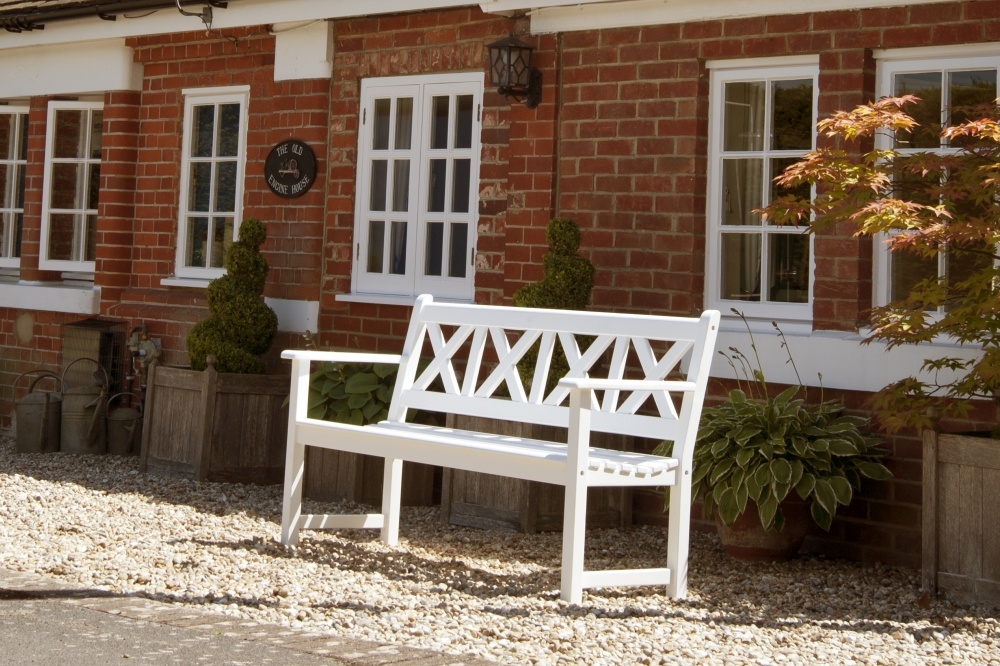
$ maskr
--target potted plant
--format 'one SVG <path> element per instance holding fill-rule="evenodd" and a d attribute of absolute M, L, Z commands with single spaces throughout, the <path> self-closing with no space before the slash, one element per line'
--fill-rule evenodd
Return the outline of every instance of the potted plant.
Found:
<path fill-rule="evenodd" d="M 752 360 L 737 349 L 721 352 L 736 373 L 738 386 L 730 391 L 724 403 L 704 408 L 693 455 L 692 496 L 703 500 L 706 518 L 714 515 L 723 545 L 730 555 L 743 559 L 780 561 L 788 559 L 797 553 L 809 527 L 809 518 L 828 531 L 839 505 L 849 505 L 863 478 L 886 479 L 892 475 L 878 460 L 885 454 L 877 445 L 877 440 L 864 431 L 869 419 L 843 414 L 843 405 L 835 401 L 807 402 L 802 381 L 775 394 L 767 383 L 751 331 Z M 793 368 L 795 364 L 785 339 L 777 324 L 773 324 Z M 663 442 L 655 452 L 661 455 L 671 455 L 673 442 Z"/>
<path fill-rule="evenodd" d="M 163 367 L 154 360 L 149 369 L 140 464 L 142 470 L 218 481 L 276 483 L 282 480 L 287 409 L 281 404 L 288 391 L 288 375 L 268 375 L 262 355 L 269 350 L 277 330 L 277 315 L 262 299 L 269 266 L 259 250 L 267 237 L 263 223 L 253 217 L 242 221 L 238 239 L 226 251 L 226 274 L 210 282 L 206 291 L 210 316 L 196 324 L 186 337 L 191 368 Z"/>
<path fill-rule="evenodd" d="M 914 96 L 889 98 L 835 114 L 818 125 L 832 145 L 807 155 L 776 180 L 779 187 L 818 186 L 812 201 L 789 195 L 776 199 L 763 213 L 779 223 L 810 223 L 811 228 L 846 221 L 855 225 L 858 234 L 877 237 L 888 244 L 890 262 L 903 261 L 926 268 L 924 274 L 893 294 L 892 302 L 872 309 L 869 342 L 880 341 L 888 347 L 923 343 L 928 350 L 919 372 L 883 387 L 873 402 L 884 428 L 891 433 L 905 428 L 923 430 L 923 576 L 925 588 L 935 592 L 941 586 L 966 600 L 1000 604 L 1000 552 L 989 535 L 1000 515 L 990 479 L 1000 474 L 997 441 L 936 432 L 951 419 L 967 419 L 976 407 L 987 406 L 985 420 L 996 422 L 996 405 L 1000 387 L 1000 253 L 1000 129 L 996 101 L 976 107 L 951 107 L 951 117 L 957 121 L 936 130 L 937 114 L 921 112 L 941 108 L 938 99 L 925 106 Z M 923 127 L 907 112 L 908 108 L 930 121 Z"/>

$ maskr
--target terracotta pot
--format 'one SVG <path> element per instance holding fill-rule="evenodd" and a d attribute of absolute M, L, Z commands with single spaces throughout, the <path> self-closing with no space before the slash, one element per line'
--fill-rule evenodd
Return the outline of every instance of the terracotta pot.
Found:
<path fill-rule="evenodd" d="M 733 558 L 746 561 L 775 562 L 787 561 L 797 554 L 810 527 L 810 518 L 807 505 L 796 496 L 794 499 L 787 499 L 781 503 L 780 508 L 786 521 L 782 530 L 764 530 L 759 517 L 756 504 L 748 502 L 745 512 L 737 517 L 732 525 L 724 525 L 716 509 L 715 518 L 717 530 L 725 550 Z"/>

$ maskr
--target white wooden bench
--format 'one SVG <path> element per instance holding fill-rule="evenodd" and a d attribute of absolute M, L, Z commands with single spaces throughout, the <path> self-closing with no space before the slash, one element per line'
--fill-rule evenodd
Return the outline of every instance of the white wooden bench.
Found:
<path fill-rule="evenodd" d="M 415 303 L 401 355 L 287 350 L 281 356 L 293 360 L 281 537 L 283 544 L 296 544 L 300 529 L 377 528 L 386 544 L 397 545 L 403 460 L 565 486 L 561 597 L 580 604 L 584 588 L 632 585 L 666 585 L 669 596 L 682 597 L 686 593 L 692 454 L 718 328 L 719 312 L 707 310 L 699 319 L 442 303 L 422 295 Z M 587 488 L 597 486 L 671 486 L 666 568 L 585 572 L 583 564 Z M 361 427 L 307 418 L 310 361 L 400 364 L 387 421 Z M 381 515 L 303 515 L 301 501 L 306 446 L 373 455 L 386 459 Z M 530 440 L 422 425 L 406 421 L 411 409 L 567 427 L 567 442 Z M 591 430 L 675 441 L 674 458 L 588 447 Z M 544 381 L 556 345 L 563 349 L 570 369 L 547 396 Z M 516 365 L 532 346 L 538 346 L 537 363 L 530 387 L 524 387 Z"/>

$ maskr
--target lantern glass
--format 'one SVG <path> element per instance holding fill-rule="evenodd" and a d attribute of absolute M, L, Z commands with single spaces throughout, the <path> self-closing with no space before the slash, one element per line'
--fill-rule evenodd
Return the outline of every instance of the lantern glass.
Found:
<path fill-rule="evenodd" d="M 498 88 L 519 91 L 527 90 L 530 82 L 530 61 L 533 47 L 511 36 L 488 45 L 490 62 L 490 83 Z"/>

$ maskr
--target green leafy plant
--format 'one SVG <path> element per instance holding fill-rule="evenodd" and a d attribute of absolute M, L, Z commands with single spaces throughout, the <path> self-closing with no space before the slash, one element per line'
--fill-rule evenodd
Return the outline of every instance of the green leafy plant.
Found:
<path fill-rule="evenodd" d="M 186 341 L 191 367 L 196 370 L 206 370 L 209 355 L 216 356 L 216 369 L 220 372 L 254 374 L 263 374 L 266 368 L 262 355 L 269 349 L 277 331 L 278 322 L 276 314 L 263 300 L 262 295 L 269 267 L 260 250 L 266 238 L 265 226 L 255 217 L 242 221 L 239 231 L 239 239 L 230 246 L 225 257 L 226 274 L 210 282 L 207 289 L 207 300 L 210 313 L 208 318 L 197 323 L 188 334 Z"/>
<path fill-rule="evenodd" d="M 832 146 L 818 149 L 787 169 L 775 182 L 786 191 L 801 186 L 817 185 L 813 201 L 791 194 L 775 199 L 762 213 L 776 224 L 810 224 L 810 229 L 846 222 L 855 226 L 858 235 L 877 236 L 888 244 L 891 259 L 922 267 L 924 278 L 903 287 L 888 304 L 871 312 L 871 334 L 865 342 L 884 341 L 888 348 L 945 339 L 983 352 L 975 358 L 936 354 L 924 360 L 920 373 L 889 384 L 878 393 L 874 401 L 882 425 L 889 433 L 905 427 L 934 428 L 939 417 L 968 415 L 975 399 L 997 400 L 1000 390 L 1000 253 L 1000 133 L 997 104 L 949 109 L 955 122 L 937 129 L 937 114 L 921 113 L 939 108 L 939 99 L 925 106 L 914 96 L 883 99 L 848 111 L 839 111 L 817 125 Z M 930 120 L 923 126 L 903 110 L 909 107 Z M 887 148 L 874 147 L 878 135 L 884 135 Z M 913 146 L 937 147 L 937 151 L 913 150 Z M 937 267 L 942 263 L 948 267 L 938 275 Z"/>
<path fill-rule="evenodd" d="M 754 361 L 735 348 L 720 353 L 727 359 L 738 378 L 738 387 L 730 391 L 727 402 L 704 408 L 693 455 L 692 491 L 694 497 L 703 499 L 706 518 L 711 515 L 715 506 L 724 524 L 731 525 L 751 502 L 755 504 L 764 529 L 782 529 L 785 520 L 779 505 L 793 493 L 809 504 L 811 516 L 823 529 L 828 530 L 839 505 L 849 505 L 863 478 L 888 479 L 892 473 L 878 461 L 885 454 L 877 445 L 877 440 L 863 430 L 869 419 L 843 414 L 843 405 L 835 401 L 806 402 L 801 381 L 771 397 L 752 333 L 750 337 Z M 793 367 L 794 361 L 783 334 L 777 324 L 773 324 Z M 662 456 L 672 454 L 673 442 L 663 442 L 655 451 Z"/>
<path fill-rule="evenodd" d="M 387 418 L 398 367 L 392 364 L 368 364 L 320 362 L 310 376 L 308 416 L 312 418 L 361 425 L 379 422 Z"/>

